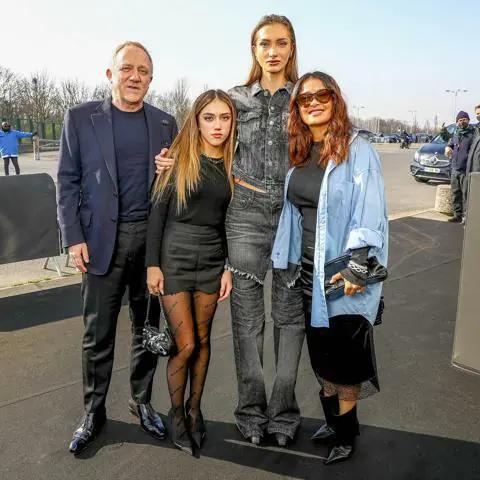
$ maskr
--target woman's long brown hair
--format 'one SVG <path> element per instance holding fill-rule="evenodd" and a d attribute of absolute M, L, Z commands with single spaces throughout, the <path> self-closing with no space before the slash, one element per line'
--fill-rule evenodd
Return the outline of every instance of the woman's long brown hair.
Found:
<path fill-rule="evenodd" d="M 254 28 L 251 34 L 251 43 L 252 66 L 247 80 L 245 85 L 249 86 L 256 82 L 261 80 L 262 74 L 261 68 L 256 59 L 253 48 L 256 43 L 258 31 L 265 26 L 269 25 L 278 24 L 284 25 L 288 30 L 292 44 L 292 53 L 287 63 L 285 70 L 285 75 L 287 80 L 294 83 L 298 80 L 297 48 L 295 35 L 293 27 L 290 21 L 287 17 L 279 15 L 272 14 L 262 17 Z"/>
<path fill-rule="evenodd" d="M 175 160 L 173 167 L 167 171 L 158 175 L 154 184 L 152 195 L 153 201 L 158 201 L 166 192 L 168 188 L 173 186 L 176 193 L 177 205 L 177 211 L 179 212 L 186 207 L 188 196 L 196 189 L 200 176 L 200 159 L 202 140 L 198 124 L 198 116 L 205 107 L 214 100 L 218 99 L 227 104 L 231 112 L 232 120 L 230 132 L 223 145 L 223 160 L 229 181 L 231 190 L 233 191 L 233 184 L 232 169 L 235 143 L 236 121 L 236 110 L 229 96 L 223 90 L 208 90 L 201 94 L 195 101 L 188 115 L 182 128 L 170 148 L 168 153 L 169 157 Z"/>
<path fill-rule="evenodd" d="M 294 88 L 291 97 L 289 107 L 288 136 L 289 134 L 289 150 L 291 165 L 296 166 L 302 165 L 306 160 L 311 148 L 313 141 L 313 137 L 311 132 L 307 125 L 302 121 L 297 100 L 304 82 L 312 77 L 322 81 L 326 89 L 330 89 L 333 93 L 332 98 L 333 103 L 332 114 L 324 140 L 323 147 L 320 153 L 319 164 L 326 165 L 329 160 L 333 160 L 338 165 L 347 159 L 349 143 L 351 134 L 352 124 L 348 116 L 348 111 L 346 103 L 343 97 L 339 86 L 333 77 L 323 72 L 314 71 L 304 75 L 299 79 Z"/>

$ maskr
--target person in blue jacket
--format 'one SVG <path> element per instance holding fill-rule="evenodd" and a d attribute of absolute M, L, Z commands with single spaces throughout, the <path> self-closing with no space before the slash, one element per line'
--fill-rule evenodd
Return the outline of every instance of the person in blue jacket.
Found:
<path fill-rule="evenodd" d="M 18 162 L 18 139 L 33 137 L 36 133 L 25 132 L 16 130 L 12 130 L 9 122 L 5 121 L 1 124 L 2 130 L 0 133 L 0 153 L 4 161 L 5 176 L 9 176 L 9 165 L 10 159 L 18 176 L 20 174 L 20 170 Z"/>
<path fill-rule="evenodd" d="M 288 132 L 291 167 L 286 178 L 284 205 L 273 248 L 272 259 L 275 268 L 296 269 L 303 289 L 307 343 L 312 367 L 321 387 L 320 399 L 327 421 L 311 436 L 314 441 L 332 441 L 326 464 L 345 460 L 353 454 L 355 436 L 360 433 L 356 410 L 358 400 L 379 390 L 373 341 L 373 326 L 379 310 L 382 283 L 367 284 L 369 259 L 375 256 L 381 265 L 386 266 L 388 243 L 388 221 L 381 164 L 377 153 L 368 142 L 357 134 L 348 117 L 347 107 L 337 82 L 330 76 L 321 72 L 312 72 L 300 78 L 294 88 L 290 99 Z M 325 264 L 346 254 L 350 255 L 348 265 L 331 278 L 325 274 Z M 344 284 L 344 295 L 339 298 L 325 298 L 325 284 Z"/>

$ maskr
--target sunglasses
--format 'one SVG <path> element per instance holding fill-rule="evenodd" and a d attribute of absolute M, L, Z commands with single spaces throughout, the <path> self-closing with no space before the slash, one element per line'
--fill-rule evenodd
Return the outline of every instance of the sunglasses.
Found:
<path fill-rule="evenodd" d="M 298 95 L 297 100 L 296 100 L 299 106 L 304 108 L 309 106 L 313 101 L 314 99 L 318 102 L 322 104 L 327 104 L 332 98 L 334 94 L 333 90 L 327 89 L 321 89 L 316 92 L 312 93 L 305 93 Z"/>

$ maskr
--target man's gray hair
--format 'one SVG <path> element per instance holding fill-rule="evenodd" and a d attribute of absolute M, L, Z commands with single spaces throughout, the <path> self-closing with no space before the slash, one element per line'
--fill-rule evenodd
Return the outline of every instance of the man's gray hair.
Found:
<path fill-rule="evenodd" d="M 113 53 L 112 58 L 112 65 L 114 65 L 116 61 L 116 58 L 119 52 L 125 48 L 129 46 L 137 47 L 138 48 L 144 51 L 148 58 L 150 62 L 152 67 L 152 72 L 153 70 L 153 61 L 151 56 L 149 52 L 146 47 L 139 42 L 133 41 L 125 41 L 116 47 Z"/>

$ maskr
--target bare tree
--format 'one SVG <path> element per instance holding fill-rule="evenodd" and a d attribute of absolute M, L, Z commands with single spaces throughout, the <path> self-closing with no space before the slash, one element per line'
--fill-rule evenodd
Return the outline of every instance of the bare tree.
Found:
<path fill-rule="evenodd" d="M 177 81 L 172 92 L 170 93 L 173 112 L 172 113 L 180 127 L 182 126 L 187 116 L 191 106 L 191 101 L 188 95 L 188 88 L 186 80 L 182 78 L 183 79 L 177 80 Z"/>
<path fill-rule="evenodd" d="M 38 72 L 31 75 L 30 78 L 21 79 L 19 83 L 19 97 L 21 113 L 29 116 L 36 122 L 43 122 L 50 119 L 55 116 L 55 106 L 57 102 L 57 88 L 47 72 Z"/>
<path fill-rule="evenodd" d="M 111 86 L 109 83 L 105 82 L 104 83 L 96 85 L 93 90 L 91 96 L 91 100 L 102 100 L 111 96 Z"/>
<path fill-rule="evenodd" d="M 0 116 L 6 118 L 12 118 L 18 116 L 18 88 L 19 80 L 17 76 L 10 70 L 1 66 L 0 67 Z"/>
<path fill-rule="evenodd" d="M 149 89 L 148 93 L 147 94 L 144 99 L 145 102 L 152 105 L 156 106 L 157 104 L 157 99 L 158 95 L 156 91 L 153 89 Z"/>
<path fill-rule="evenodd" d="M 6 118 L 28 117 L 36 123 L 38 129 L 43 122 L 62 119 L 65 111 L 75 105 L 90 100 L 101 100 L 111 96 L 111 85 L 106 82 L 97 85 L 92 89 L 77 79 L 67 79 L 57 85 L 47 72 L 37 72 L 27 77 L 20 77 L 6 68 L 0 66 L 0 116 Z M 188 95 L 189 88 L 185 79 L 179 79 L 172 90 L 159 95 L 155 90 L 151 90 L 146 97 L 145 101 L 166 111 L 175 117 L 179 126 L 182 126 L 191 106 L 191 101 Z M 208 89 L 207 84 L 203 88 Z"/>
<path fill-rule="evenodd" d="M 182 126 L 191 107 L 191 101 L 188 95 L 188 87 L 185 79 L 180 79 L 174 84 L 174 89 L 163 94 L 157 94 L 154 90 L 149 93 L 146 98 L 145 101 L 169 113 L 175 117 L 178 125 L 180 128 Z"/>
<path fill-rule="evenodd" d="M 68 80 L 62 81 L 58 90 L 57 102 L 59 113 L 62 114 L 68 109 L 74 106 L 87 101 L 91 99 L 91 91 L 85 84 L 76 79 L 70 79 Z"/>

